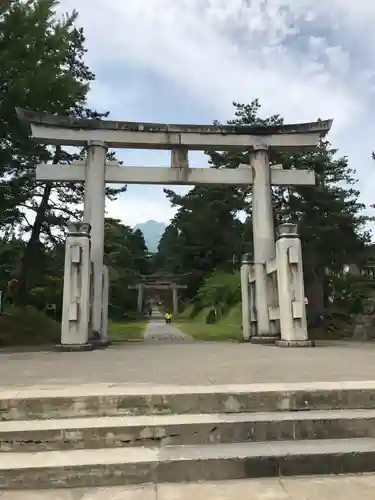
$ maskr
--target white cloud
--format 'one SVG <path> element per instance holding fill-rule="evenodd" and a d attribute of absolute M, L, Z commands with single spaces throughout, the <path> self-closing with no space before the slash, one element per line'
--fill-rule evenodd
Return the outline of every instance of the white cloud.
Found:
<path fill-rule="evenodd" d="M 144 222 L 148 220 L 153 220 L 166 223 L 174 216 L 176 209 L 170 206 L 163 192 L 163 188 L 168 186 L 128 186 L 126 193 L 117 200 L 112 202 L 107 202 L 106 206 L 107 216 L 112 218 L 121 219 L 123 223 L 132 227 L 140 222 Z M 174 187 L 174 191 L 180 194 L 184 194 L 188 192 L 189 188 L 185 187 Z"/>
<path fill-rule="evenodd" d="M 146 69 L 194 100 L 198 109 L 203 106 L 211 111 L 213 119 L 225 120 L 232 115 L 232 100 L 247 102 L 258 96 L 266 114 L 279 113 L 288 121 L 310 121 L 318 118 L 335 118 L 333 131 L 330 137 L 358 166 L 359 175 L 367 180 L 366 201 L 371 201 L 367 183 L 375 177 L 370 172 L 370 139 L 364 140 L 359 130 L 361 122 L 368 113 L 369 104 L 374 92 L 375 54 L 371 53 L 375 42 L 375 2 L 371 0 L 329 0 L 205 0 L 112 0 L 104 5 L 103 0 L 61 0 L 60 11 L 79 10 L 79 23 L 83 25 L 87 36 L 88 62 L 97 74 L 97 83 L 92 98 L 99 108 L 103 105 L 115 111 L 118 118 L 120 110 L 124 109 L 124 120 L 129 114 L 136 115 L 145 86 L 127 86 L 125 67 Z M 127 212 L 133 221 L 149 218 L 148 214 L 159 210 L 161 221 L 171 213 L 167 203 L 159 196 L 137 205 L 137 200 L 131 201 L 130 192 L 112 210 Z M 114 68 L 114 81 L 100 73 L 104 66 Z M 349 130 L 354 130 L 351 139 L 354 144 L 355 157 L 350 156 Z M 366 124 L 368 135 L 375 137 L 375 126 Z M 165 103 L 179 109 L 181 102 Z"/>
<path fill-rule="evenodd" d="M 76 7 L 81 14 L 80 20 L 85 26 L 90 50 L 89 56 L 96 66 L 105 61 L 120 66 L 125 60 L 139 66 L 150 68 L 194 95 L 198 101 L 209 102 L 214 113 L 224 116 L 230 115 L 230 103 L 234 98 L 245 101 L 256 95 L 264 103 L 267 111 L 278 111 L 288 119 L 310 120 L 320 116 L 335 116 L 338 126 L 345 126 L 349 117 L 361 112 L 363 103 L 350 92 L 346 82 L 337 77 L 337 65 L 341 68 L 344 60 L 346 70 L 348 55 L 344 49 L 325 42 L 320 50 L 328 56 L 330 65 L 325 67 L 314 64 L 314 57 L 307 53 L 303 61 L 295 58 L 293 54 L 282 45 L 288 36 L 298 34 L 298 22 L 310 18 L 313 9 L 317 15 L 330 16 L 334 11 L 345 26 L 354 19 L 345 12 L 346 0 L 334 0 L 334 10 L 332 4 L 318 0 L 184 0 L 113 0 L 103 9 L 101 0 L 62 0 L 62 6 L 66 8 Z M 370 2 L 357 1 L 353 16 L 358 23 L 360 19 L 368 21 L 368 15 L 375 15 L 375 11 Z"/>
<path fill-rule="evenodd" d="M 128 225 L 132 227 L 138 223 L 150 220 L 154 220 L 162 222 L 166 222 L 173 217 L 175 211 L 166 201 L 160 187 L 151 186 L 143 187 L 143 192 L 141 198 L 133 186 L 129 186 L 125 195 L 113 202 L 107 202 L 107 216 L 122 220 L 124 224 Z"/>

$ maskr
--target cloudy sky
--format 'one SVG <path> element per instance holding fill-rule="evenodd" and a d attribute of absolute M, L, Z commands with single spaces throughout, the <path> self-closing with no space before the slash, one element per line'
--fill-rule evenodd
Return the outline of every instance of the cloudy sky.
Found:
<path fill-rule="evenodd" d="M 79 12 L 79 24 L 84 27 L 87 39 L 87 61 L 97 78 L 90 95 L 90 104 L 100 110 L 110 110 L 112 119 L 177 123 L 211 123 L 215 118 L 223 122 L 233 117 L 232 100 L 248 103 L 257 96 L 261 101 L 264 115 L 280 113 L 288 123 L 333 118 L 334 126 L 329 137 L 334 146 L 349 157 L 350 165 L 356 169 L 363 201 L 369 204 L 375 202 L 375 166 L 370 157 L 375 144 L 375 0 L 369 0 L 205 0 L 60 0 L 60 12 L 69 12 L 75 9 Z M 131 186 L 117 202 L 108 203 L 108 214 L 121 219 L 130 226 L 149 219 L 167 221 L 174 214 L 160 186 Z M 126 164 L 144 166 L 168 165 L 169 158 L 167 152 L 122 151 L 119 156 Z M 192 158 L 191 167 L 204 166 L 205 158 L 196 153 Z"/>

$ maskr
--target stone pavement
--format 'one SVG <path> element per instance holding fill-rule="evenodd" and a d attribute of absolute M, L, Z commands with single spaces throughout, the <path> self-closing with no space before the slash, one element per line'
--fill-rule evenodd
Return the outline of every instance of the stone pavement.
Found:
<path fill-rule="evenodd" d="M 145 330 L 144 334 L 144 338 L 145 342 L 175 342 L 179 342 L 194 341 L 191 337 L 183 332 L 172 324 L 166 324 L 163 315 L 158 311 L 154 311 L 153 316 L 151 320 L 148 324 Z"/>
<path fill-rule="evenodd" d="M 261 346 L 244 343 L 224 342 L 144 342 L 113 346 L 107 349 L 88 352 L 59 352 L 51 351 L 29 352 L 18 352 L 0 351 L 0 385 L 7 387 L 41 385 L 108 384 L 195 385 L 218 384 L 242 384 L 284 382 L 288 383 L 299 382 L 375 380 L 375 343 L 362 344 L 353 342 L 349 343 L 323 344 L 316 348 L 296 349 L 284 349 L 271 346 Z"/>
<path fill-rule="evenodd" d="M 139 487 L 125 487 L 47 490 L 37 491 L 9 491 L 0 492 L 0 500 L 73 500 L 190 500 L 195 498 L 205 500 L 331 500 L 335 498 L 339 500 L 375 500 L 375 475 L 363 475 L 331 476 L 311 476 L 293 478 L 273 479 L 257 479 L 208 483 L 199 483 L 146 485 Z"/>

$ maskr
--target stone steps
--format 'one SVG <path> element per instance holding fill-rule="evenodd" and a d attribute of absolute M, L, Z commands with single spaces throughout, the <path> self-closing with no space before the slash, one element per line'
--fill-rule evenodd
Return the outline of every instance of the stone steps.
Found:
<path fill-rule="evenodd" d="M 56 452 L 24 453 L 9 453 L 0 455 L 0 489 L 23 489 L 65 487 L 100 486 L 171 482 L 202 481 L 212 481 L 258 477 L 272 477 L 313 474 L 371 472 L 375 471 L 375 438 L 352 439 L 300 441 L 283 441 L 263 443 L 247 443 L 183 446 L 168 446 L 160 448 L 145 447 L 111 448 L 95 450 L 79 450 Z"/>
<path fill-rule="evenodd" d="M 158 386 L 154 387 L 144 386 L 139 387 L 119 386 L 88 386 L 63 388 L 49 387 L 37 389 L 23 389 L 19 391 L 0 391 L 0 420 L 20 420 L 137 415 L 175 414 L 247 413 L 251 412 L 356 409 L 375 409 L 375 381 L 350 382 L 287 384 L 266 384 L 219 386 Z"/>
<path fill-rule="evenodd" d="M 161 447 L 168 445 L 196 445 L 203 444 L 278 441 L 322 439 L 337 439 L 375 437 L 375 410 L 335 410 L 329 411 L 314 410 L 304 411 L 225 414 L 199 414 L 110 417 L 19 421 L 0 421 L 0 452 L 33 452 L 84 449 L 113 448 L 142 446 Z"/>
<path fill-rule="evenodd" d="M 285 475 L 369 472 L 375 472 L 375 382 L 341 382 L 313 384 L 277 384 L 215 387 L 139 387 L 117 386 L 24 389 L 14 392 L 0 390 L 0 488 L 39 488 L 126 485 L 153 482 L 211 481 Z"/>

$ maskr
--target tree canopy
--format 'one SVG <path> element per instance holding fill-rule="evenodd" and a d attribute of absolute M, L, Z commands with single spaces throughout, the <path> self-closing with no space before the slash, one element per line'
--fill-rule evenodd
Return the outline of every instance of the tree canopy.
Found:
<path fill-rule="evenodd" d="M 87 95 L 95 76 L 84 62 L 85 48 L 85 38 L 82 28 L 77 26 L 77 11 L 58 19 L 55 8 L 58 2 L 54 0 L 14 0 L 2 5 L 0 11 L 0 50 L 1 56 L 0 95 L 0 228 L 6 233 L 27 241 L 19 260 L 16 301 L 21 304 L 26 304 L 28 292 L 34 287 L 35 277 L 43 266 L 44 246 L 53 247 L 61 242 L 61 236 L 68 222 L 80 218 L 83 199 L 83 185 L 71 183 L 43 183 L 35 180 L 35 168 L 38 163 L 70 163 L 75 159 L 84 157 L 84 150 L 73 154 L 60 146 L 54 147 L 41 146 L 31 138 L 28 128 L 17 119 L 15 107 L 27 108 L 52 114 L 73 115 L 80 117 L 100 118 L 109 114 L 90 109 L 86 104 Z M 112 199 L 122 190 L 107 189 L 107 196 Z"/>
<path fill-rule="evenodd" d="M 328 141 L 322 139 L 316 152 L 293 154 L 289 153 L 273 154 L 270 159 L 271 164 L 282 163 L 284 168 L 310 169 L 316 172 L 316 185 L 311 187 L 272 187 L 272 195 L 275 223 L 297 222 L 302 242 L 306 284 L 312 301 L 321 304 L 323 300 L 326 270 L 338 271 L 347 263 L 358 263 L 364 255 L 365 246 L 370 240 L 367 224 L 371 218 L 363 214 L 365 207 L 359 200 L 360 193 L 356 188 L 355 170 L 349 166 L 347 157 L 341 157 Z M 158 262 L 168 270 L 182 272 L 195 270 L 194 291 L 189 291 L 194 294 L 202 281 L 216 271 L 230 271 L 230 266 L 239 261 L 242 253 L 252 253 L 251 188 L 224 186 L 197 186 L 183 197 L 167 189 L 166 194 L 172 205 L 177 207 L 177 212 L 159 244 Z M 260 102 L 256 99 L 249 104 L 234 103 L 234 117 L 227 124 L 247 125 L 283 123 L 282 118 L 278 115 L 262 118 Z M 237 168 L 239 164 L 249 162 L 248 153 L 216 152 L 208 151 L 211 168 Z"/>

